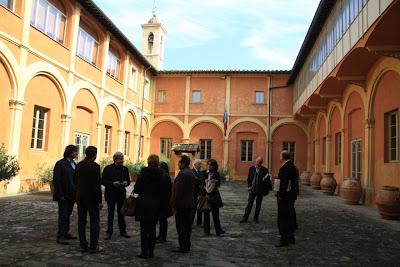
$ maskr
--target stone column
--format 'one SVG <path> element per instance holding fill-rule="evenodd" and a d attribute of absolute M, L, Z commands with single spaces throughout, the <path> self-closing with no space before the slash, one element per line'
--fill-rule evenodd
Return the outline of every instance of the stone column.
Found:
<path fill-rule="evenodd" d="M 320 158 L 319 160 L 320 152 L 319 154 L 320 148 L 320 141 L 321 140 L 317 139 L 315 141 L 315 167 L 314 172 L 319 172 L 322 170 L 319 170 L 319 164 Z"/>
<path fill-rule="evenodd" d="M 365 132 L 364 149 L 363 154 L 364 152 L 364 159 L 365 165 L 362 171 L 365 181 L 365 203 L 371 203 L 372 198 L 375 192 L 374 183 L 374 158 L 375 148 L 374 144 L 375 124 L 375 120 L 372 118 L 365 120 Z"/>
<path fill-rule="evenodd" d="M 69 146 L 70 128 L 71 120 L 71 116 L 67 114 L 62 114 L 61 116 L 62 134 L 61 147 L 61 151 L 64 151 L 64 149 L 68 144 Z"/>
<path fill-rule="evenodd" d="M 10 154 L 15 156 L 18 157 L 20 139 L 22 124 L 22 119 L 24 102 L 16 100 L 10 100 L 9 103 L 9 108 L 11 111 L 11 118 L 10 131 L 8 149 Z"/>
<path fill-rule="evenodd" d="M 104 153 L 101 153 L 105 150 L 102 150 L 101 141 L 101 137 L 103 124 L 99 122 L 98 121 L 96 125 L 97 133 L 97 144 L 96 146 L 98 150 L 98 155 L 97 160 L 99 160 L 101 156 Z"/>
<path fill-rule="evenodd" d="M 118 142 L 118 151 L 123 152 L 124 144 L 124 133 L 123 129 L 119 129 L 117 130 Z"/>
<path fill-rule="evenodd" d="M 133 160 L 134 162 L 139 161 L 138 155 L 139 145 L 139 134 L 134 134 L 133 138 L 134 140 L 133 139 L 134 147 L 134 153 Z"/>
<path fill-rule="evenodd" d="M 313 142 L 309 140 L 307 143 L 308 152 L 307 155 L 307 171 L 313 172 L 312 171 L 313 159 Z"/>
<path fill-rule="evenodd" d="M 325 166 L 325 172 L 331 172 L 331 168 L 332 168 L 330 161 L 331 155 L 331 148 L 332 140 L 331 142 L 332 135 L 330 134 L 329 133 L 326 137 L 326 149 L 325 153 L 326 153 L 325 157 L 326 161 Z"/>

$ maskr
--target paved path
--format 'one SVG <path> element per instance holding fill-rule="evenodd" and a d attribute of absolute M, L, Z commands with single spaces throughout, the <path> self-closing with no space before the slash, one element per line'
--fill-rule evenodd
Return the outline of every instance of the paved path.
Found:
<path fill-rule="evenodd" d="M 201 228 L 194 226 L 192 241 L 193 245 L 191 254 L 179 255 L 170 252 L 177 247 L 177 238 L 173 218 L 170 219 L 168 243 L 156 246 L 155 259 L 145 261 L 135 257 L 139 250 L 138 224 L 130 218 L 127 221 L 131 239 L 123 239 L 116 235 L 109 241 L 103 241 L 106 219 L 106 210 L 101 213 L 101 241 L 106 250 L 102 255 L 83 254 L 79 252 L 77 242 L 68 246 L 62 246 L 55 243 L 56 209 L 56 203 L 51 201 L 49 195 L 28 195 L 0 198 L 0 265 L 19 266 L 187 266 L 233 266 L 300 265 L 379 266 L 383 265 L 400 266 L 400 221 L 387 221 L 380 218 L 376 210 L 365 206 L 345 206 L 338 197 L 328 197 L 319 192 L 313 192 L 308 188 L 301 188 L 301 197 L 296 203 L 300 228 L 296 234 L 297 244 L 286 248 L 275 248 L 274 244 L 278 239 L 276 224 L 276 201 L 271 194 L 264 200 L 260 224 L 255 224 L 251 221 L 246 224 L 239 224 L 246 202 L 246 187 L 244 183 L 236 183 L 230 182 L 223 185 L 220 190 L 226 206 L 222 209 L 222 226 L 228 233 L 219 238 L 214 235 L 205 237 Z M 73 234 L 77 232 L 76 212 L 73 213 L 71 226 Z"/>

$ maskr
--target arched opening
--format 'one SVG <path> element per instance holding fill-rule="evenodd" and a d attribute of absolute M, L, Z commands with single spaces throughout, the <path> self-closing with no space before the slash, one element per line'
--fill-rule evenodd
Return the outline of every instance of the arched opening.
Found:
<path fill-rule="evenodd" d="M 13 87 L 12 80 L 6 67 L 0 59 L 0 111 L 2 115 L 0 118 L 0 124 L 4 127 L 2 131 L 0 131 L 0 146 L 3 142 L 6 147 L 8 147 L 10 131 L 10 123 L 11 113 L 9 107 L 9 101 L 13 99 Z"/>
<path fill-rule="evenodd" d="M 119 122 L 120 118 L 120 114 L 117 108 L 114 105 L 110 104 L 105 107 L 103 118 L 103 127 L 101 141 L 101 153 L 97 153 L 100 155 L 103 155 L 103 157 L 110 157 L 114 153 L 118 151 L 119 138 L 118 133 L 120 123 Z"/>
<path fill-rule="evenodd" d="M 133 160 L 134 156 L 134 137 L 136 129 L 136 119 L 135 114 L 131 111 L 129 111 L 126 115 L 124 124 L 123 141 L 123 150 L 122 152 L 131 160 Z"/>
<path fill-rule="evenodd" d="M 330 168 L 329 171 L 335 173 L 335 178 L 338 183 L 340 183 L 343 181 L 343 177 L 341 168 L 342 160 L 342 145 L 343 139 L 342 141 L 341 120 L 341 115 L 339 110 L 336 106 L 333 110 L 328 123 L 330 124 L 330 130 L 329 134 L 331 138 L 330 147 L 330 151 L 329 164 Z"/>

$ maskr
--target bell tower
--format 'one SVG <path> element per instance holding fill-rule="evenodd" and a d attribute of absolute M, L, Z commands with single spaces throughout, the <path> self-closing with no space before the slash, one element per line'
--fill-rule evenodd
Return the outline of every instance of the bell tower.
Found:
<path fill-rule="evenodd" d="M 153 16 L 149 19 L 148 23 L 141 25 L 142 29 L 142 42 L 141 51 L 143 55 L 147 58 L 156 69 L 161 70 L 163 67 L 164 58 L 165 40 L 166 34 L 167 32 L 160 22 L 156 16 L 153 10 Z"/>

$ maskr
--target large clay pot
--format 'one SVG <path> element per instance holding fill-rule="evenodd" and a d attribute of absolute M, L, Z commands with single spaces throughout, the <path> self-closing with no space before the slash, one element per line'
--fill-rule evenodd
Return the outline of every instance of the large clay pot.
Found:
<path fill-rule="evenodd" d="M 378 209 L 382 217 L 386 219 L 393 220 L 400 219 L 400 190 L 398 187 L 388 186 L 383 186 L 381 190 L 378 191 L 376 198 L 376 203 L 378 207 Z"/>
<path fill-rule="evenodd" d="M 343 200 L 346 204 L 356 205 L 359 204 L 359 201 L 362 194 L 362 190 L 361 183 L 360 181 L 353 178 L 347 177 L 345 177 L 344 180 L 341 185 L 340 190 L 340 195 Z"/>
<path fill-rule="evenodd" d="M 304 171 L 301 175 L 300 177 L 300 181 L 302 185 L 306 185 L 309 186 L 310 184 L 310 176 L 311 176 L 310 172 L 306 171 Z"/>
<path fill-rule="evenodd" d="M 333 195 L 336 189 L 337 185 L 337 183 L 334 177 L 334 173 L 324 173 L 323 177 L 320 183 L 321 188 L 324 194 L 329 195 Z"/>
<path fill-rule="evenodd" d="M 317 172 L 312 175 L 310 180 L 312 189 L 319 190 L 321 189 L 320 183 L 322 178 L 321 173 Z"/>

